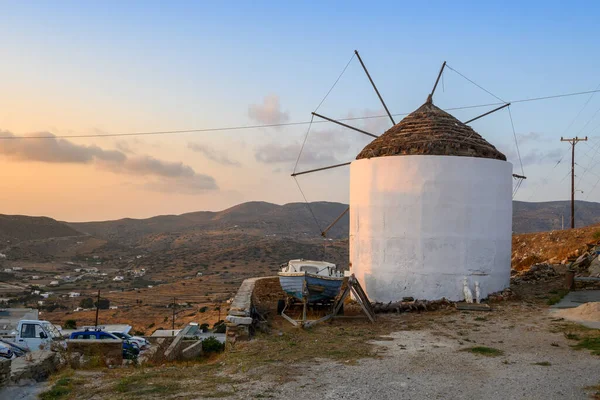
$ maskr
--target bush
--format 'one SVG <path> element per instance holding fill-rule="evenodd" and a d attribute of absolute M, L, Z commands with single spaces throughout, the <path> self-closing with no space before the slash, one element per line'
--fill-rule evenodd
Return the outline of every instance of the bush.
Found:
<path fill-rule="evenodd" d="M 220 321 L 214 324 L 213 331 L 215 333 L 226 333 L 226 326 L 224 322 L 225 321 Z"/>
<path fill-rule="evenodd" d="M 208 323 L 204 323 L 200 325 L 200 329 L 204 331 L 209 329 L 209 325 Z"/>
<path fill-rule="evenodd" d="M 72 319 L 69 319 L 65 321 L 64 328 L 67 329 L 76 329 L 77 327 L 77 325 L 76 320 Z"/>
<path fill-rule="evenodd" d="M 98 302 L 93 305 L 98 306 L 98 309 L 105 310 L 109 309 L 110 307 L 110 301 L 109 299 L 101 298 Z"/>
<path fill-rule="evenodd" d="M 199 312 L 203 313 L 207 311 L 208 309 L 208 307 L 206 306 L 204 306 L 200 308 L 199 311 Z"/>
<path fill-rule="evenodd" d="M 92 298 L 86 298 L 81 300 L 79 305 L 81 308 L 88 309 L 94 308 L 94 302 Z"/>
<path fill-rule="evenodd" d="M 202 341 L 202 349 L 205 354 L 211 353 L 222 352 L 224 349 L 225 345 L 219 341 L 219 340 L 212 336 L 207 338 Z"/>

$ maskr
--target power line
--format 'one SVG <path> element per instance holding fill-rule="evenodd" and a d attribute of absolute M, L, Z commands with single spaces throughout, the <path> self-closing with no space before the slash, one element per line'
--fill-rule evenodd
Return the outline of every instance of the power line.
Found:
<path fill-rule="evenodd" d="M 471 83 L 500 101 L 503 103 L 508 103 L 502 99 L 475 82 L 464 75 L 450 66 L 451 65 L 446 64 L 446 67 L 453 71 Z"/>
<path fill-rule="evenodd" d="M 90 134 L 68 135 L 27 136 L 0 136 L 0 140 L 46 139 L 64 139 L 121 137 L 136 136 L 158 135 L 175 134 L 198 133 L 243 130 L 249 130 L 254 129 L 306 125 L 310 124 L 310 121 L 293 122 L 272 124 L 249 125 L 209 128 L 178 130 L 154 131 L 131 132 L 125 133 Z M 600 89 L 587 91 L 577 92 L 548 96 L 515 100 L 508 101 L 512 104 L 537 101 L 559 98 L 595 93 L 600 92 Z M 448 108 L 444 109 L 446 111 L 452 111 L 495 106 L 502 105 L 507 102 L 492 103 L 472 105 Z M 378 115 L 361 117 L 343 118 L 338 118 L 337 121 L 344 121 L 361 120 L 379 118 L 390 118 L 386 115 Z M 405 116 L 411 113 L 396 113 L 391 116 Z M 328 121 L 315 121 L 312 123 L 328 123 Z"/>

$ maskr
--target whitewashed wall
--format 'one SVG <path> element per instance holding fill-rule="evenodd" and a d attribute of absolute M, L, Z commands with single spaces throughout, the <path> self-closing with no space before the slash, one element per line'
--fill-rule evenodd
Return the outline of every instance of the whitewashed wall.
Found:
<path fill-rule="evenodd" d="M 372 301 L 397 301 L 406 296 L 431 300 L 445 298 L 455 301 L 464 299 L 461 282 L 466 275 L 474 293 L 474 281 L 479 281 L 482 297 L 508 287 L 510 278 L 512 219 L 512 163 L 498 160 L 466 157 L 413 155 L 415 156 L 390 156 L 352 161 L 350 172 L 350 256 L 351 270 L 360 281 Z"/>

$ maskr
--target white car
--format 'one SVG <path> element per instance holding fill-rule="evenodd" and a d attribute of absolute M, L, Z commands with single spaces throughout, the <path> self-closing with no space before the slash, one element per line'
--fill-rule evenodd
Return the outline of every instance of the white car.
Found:
<path fill-rule="evenodd" d="M 150 344 L 145 338 L 137 336 L 132 336 L 126 333 L 115 331 L 111 331 L 108 333 L 110 333 L 120 338 L 120 339 L 129 341 L 133 345 L 138 347 L 138 349 L 143 350 L 149 347 L 151 345 Z"/>

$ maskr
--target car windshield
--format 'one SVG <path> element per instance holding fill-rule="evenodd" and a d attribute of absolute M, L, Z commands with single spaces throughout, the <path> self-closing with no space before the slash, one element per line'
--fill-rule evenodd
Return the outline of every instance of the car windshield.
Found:
<path fill-rule="evenodd" d="M 52 324 L 48 322 L 47 322 L 42 323 L 42 324 L 46 331 L 49 332 L 50 336 L 55 338 L 57 337 L 61 337 L 61 334 L 56 327 Z"/>

